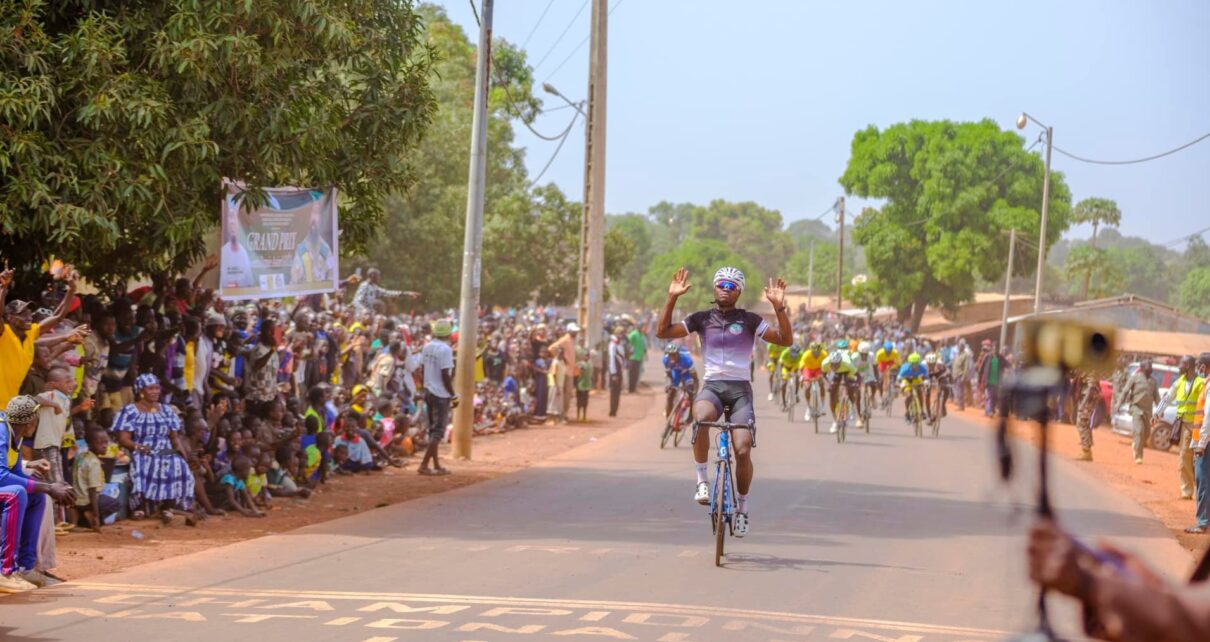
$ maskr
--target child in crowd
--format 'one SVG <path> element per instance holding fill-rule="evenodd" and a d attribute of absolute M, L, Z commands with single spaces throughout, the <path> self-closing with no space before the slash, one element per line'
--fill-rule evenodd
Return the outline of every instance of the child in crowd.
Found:
<path fill-rule="evenodd" d="M 103 467 L 100 458 L 106 454 L 110 441 L 106 430 L 94 426 L 86 433 L 85 440 L 88 448 L 85 452 L 77 454 L 73 474 L 73 479 L 76 492 L 76 506 L 81 516 L 80 524 L 88 526 L 96 533 L 101 533 L 103 524 L 106 519 L 120 510 L 119 501 L 115 498 L 102 494 L 106 481 Z"/>
<path fill-rule="evenodd" d="M 264 513 L 260 512 L 254 505 L 245 480 L 252 469 L 251 463 L 247 457 L 241 455 L 236 457 L 232 463 L 231 472 L 223 475 L 220 481 L 224 504 L 227 509 L 237 511 L 247 517 L 265 517 Z"/>
<path fill-rule="evenodd" d="M 311 493 L 310 489 L 305 487 L 300 488 L 294 479 L 300 475 L 297 447 L 283 446 L 277 450 L 273 464 L 266 474 L 267 488 L 273 497 L 291 497 L 308 498 Z"/>
<path fill-rule="evenodd" d="M 260 454 L 258 458 L 249 460 L 258 462 L 250 472 L 245 481 L 250 495 L 255 505 L 268 511 L 270 507 L 271 498 L 268 486 L 267 476 L 272 458 L 267 452 Z"/>
<path fill-rule="evenodd" d="M 362 417 L 356 412 L 351 412 L 340 420 L 342 430 L 341 434 L 334 442 L 334 448 L 344 448 L 346 453 L 345 461 L 339 462 L 339 467 L 350 472 L 367 472 L 380 469 L 374 458 L 369 446 L 358 428 Z"/>
<path fill-rule="evenodd" d="M 580 373 L 575 382 L 576 394 L 576 418 L 578 422 L 586 422 L 589 397 L 593 382 L 592 364 L 587 351 L 580 347 L 577 351 L 577 367 Z"/>

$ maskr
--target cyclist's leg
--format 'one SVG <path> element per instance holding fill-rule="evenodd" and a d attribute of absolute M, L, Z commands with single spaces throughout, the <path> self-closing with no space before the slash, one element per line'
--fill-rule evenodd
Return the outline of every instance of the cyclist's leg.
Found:
<path fill-rule="evenodd" d="M 742 499 L 747 497 L 754 474 L 754 468 L 751 458 L 751 449 L 754 443 L 754 436 L 751 430 L 743 429 L 734 429 L 731 434 L 732 449 L 736 460 L 736 492 Z M 730 422 L 734 424 L 746 424 L 754 420 L 752 401 L 752 394 L 750 386 L 733 383 L 727 399 L 723 400 L 731 407 Z"/>

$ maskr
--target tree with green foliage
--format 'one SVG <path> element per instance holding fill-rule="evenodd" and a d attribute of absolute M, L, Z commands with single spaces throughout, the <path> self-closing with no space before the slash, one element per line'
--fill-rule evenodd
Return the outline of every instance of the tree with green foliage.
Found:
<path fill-rule="evenodd" d="M 1082 200 L 1076 204 L 1071 213 L 1071 221 L 1072 225 L 1085 224 L 1091 224 L 1093 229 L 1091 238 L 1089 243 L 1091 248 L 1096 248 L 1097 233 L 1100 225 L 1106 225 L 1116 227 L 1121 223 L 1121 213 L 1115 201 L 1106 198 L 1090 197 Z M 1079 296 L 1081 300 L 1087 300 L 1090 281 L 1094 272 L 1086 269 L 1082 274 L 1082 284 Z"/>
<path fill-rule="evenodd" d="M 616 294 L 625 294 L 636 298 L 640 290 L 641 282 L 655 252 L 653 225 L 645 215 L 636 213 L 607 216 L 606 222 L 607 232 L 606 242 L 609 243 L 609 235 L 626 239 L 631 248 L 630 259 L 623 265 L 618 267 L 618 273 L 611 276 L 612 289 Z"/>
<path fill-rule="evenodd" d="M 117 287 L 132 277 L 175 273 L 201 256 L 219 218 L 222 178 L 244 181 L 250 203 L 262 202 L 267 185 L 336 186 L 340 192 L 341 251 L 357 252 L 380 224 L 387 195 L 408 189 L 418 177 L 412 152 L 434 116 L 435 102 L 429 87 L 431 52 L 421 39 L 422 25 L 411 0 L 265 0 L 238 2 L 14 0 L 0 4 L 0 206 L 0 253 L 28 273 L 52 253 L 76 265 L 87 279 L 103 287 Z"/>
<path fill-rule="evenodd" d="M 872 323 L 873 316 L 879 307 L 883 305 L 882 293 L 883 291 L 879 284 L 872 280 L 864 280 L 851 284 L 846 284 L 842 289 L 844 298 L 859 309 L 866 311 L 866 325 Z"/>
<path fill-rule="evenodd" d="M 913 330 L 917 330 L 927 305 L 934 305 L 952 313 L 962 303 L 973 299 L 976 282 L 1003 274 L 1008 248 L 1007 230 L 1014 227 L 1023 238 L 1037 238 L 1044 168 L 1040 159 L 1023 148 L 1021 136 L 1001 129 L 991 120 L 969 123 L 917 120 L 880 130 L 873 126 L 854 134 L 848 167 L 839 181 L 849 195 L 887 200 L 882 209 L 865 211 L 855 222 L 854 239 L 865 248 L 865 259 L 879 289 L 879 298 L 898 308 Z M 1070 192 L 1061 174 L 1052 171 L 1046 246 L 1054 243 L 1069 226 Z M 1022 272 L 1033 269 L 1028 260 L 1016 264 Z"/>
<path fill-rule="evenodd" d="M 1201 319 L 1210 321 L 1210 266 L 1195 268 L 1188 272 L 1181 283 L 1179 291 L 1179 308 Z"/>
<path fill-rule="evenodd" d="M 1083 281 L 1080 295 L 1082 299 L 1087 299 L 1090 293 L 1095 298 L 1103 298 L 1121 293 L 1125 285 L 1124 277 L 1118 264 L 1113 261 L 1109 251 L 1089 245 L 1081 245 L 1072 249 L 1066 256 L 1065 271 L 1069 283 L 1079 279 Z M 1091 275 L 1095 275 L 1095 281 L 1090 292 L 1089 288 L 1091 281 Z"/>
<path fill-rule="evenodd" d="M 684 267 L 689 271 L 691 282 L 694 286 L 681 300 L 687 309 L 700 309 L 709 306 L 713 299 L 711 280 L 718 269 L 725 266 L 737 267 L 744 272 L 748 291 L 760 294 L 764 275 L 756 271 L 750 263 L 730 246 L 720 240 L 691 238 L 670 252 L 656 256 L 642 280 L 641 286 L 642 302 L 654 307 L 662 305 L 667 295 L 669 281 L 679 268 Z M 753 304 L 760 299 L 748 299 L 748 305 Z"/>
<path fill-rule="evenodd" d="M 1168 303 L 1181 279 L 1172 277 L 1169 265 L 1169 252 L 1166 248 L 1148 243 L 1124 248 L 1113 248 L 1108 250 L 1109 261 L 1120 270 L 1123 280 L 1123 291 Z"/>

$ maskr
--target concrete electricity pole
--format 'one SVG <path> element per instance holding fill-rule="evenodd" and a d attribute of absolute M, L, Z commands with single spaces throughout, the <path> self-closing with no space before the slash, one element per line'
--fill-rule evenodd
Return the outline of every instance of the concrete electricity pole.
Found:
<path fill-rule="evenodd" d="M 845 221 L 845 196 L 840 196 L 837 202 L 838 211 L 837 218 L 839 225 L 838 269 L 836 285 L 836 303 L 838 312 L 841 310 L 843 275 L 844 241 Z"/>
<path fill-rule="evenodd" d="M 485 175 L 487 148 L 487 104 L 491 48 L 493 0 L 482 0 L 480 15 L 481 22 L 477 55 L 476 78 L 470 151 L 469 171 L 459 316 L 459 332 L 454 382 L 455 393 L 462 401 L 454 411 L 453 456 L 457 458 L 471 458 L 475 360 L 477 345 L 482 231 L 484 219 Z"/>
<path fill-rule="evenodd" d="M 813 308 L 813 271 L 815 252 L 815 240 L 813 237 L 810 241 L 809 250 L 809 260 L 807 286 L 807 305 L 808 309 Z"/>
<path fill-rule="evenodd" d="M 1010 288 L 1015 248 L 1016 229 L 1014 228 L 1010 230 L 1010 243 L 1006 273 L 1005 282 L 1005 292 L 1000 332 L 1000 341 L 997 347 L 1001 348 L 1005 346 L 1007 339 L 1007 323 L 1010 305 Z"/>
<path fill-rule="evenodd" d="M 590 53 L 590 65 L 587 100 L 588 108 L 586 131 L 584 208 L 581 243 L 580 284 L 578 320 L 584 331 L 585 344 L 591 347 L 602 339 L 603 321 L 605 189 L 607 62 L 607 19 L 608 11 L 606 0 L 593 0 Z"/>

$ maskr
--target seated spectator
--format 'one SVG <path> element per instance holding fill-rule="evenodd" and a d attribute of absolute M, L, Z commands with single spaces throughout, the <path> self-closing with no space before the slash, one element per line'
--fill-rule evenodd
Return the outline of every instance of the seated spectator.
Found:
<path fill-rule="evenodd" d="M 100 457 L 105 455 L 109 447 L 110 440 L 106 431 L 98 427 L 94 427 L 86 433 L 87 450 L 77 455 L 75 462 L 73 476 L 76 495 L 76 506 L 81 516 L 80 525 L 87 526 L 97 533 L 101 533 L 103 524 L 107 518 L 119 512 L 120 504 L 118 499 L 102 494 L 106 481 Z"/>
<path fill-rule="evenodd" d="M 375 462 L 370 449 L 357 427 L 361 417 L 356 413 L 349 413 L 349 417 L 344 418 L 341 435 L 334 441 L 334 448 L 344 448 L 347 456 L 343 462 L 338 462 L 340 468 L 352 472 L 367 472 L 380 469 Z"/>
<path fill-rule="evenodd" d="M 220 483 L 223 507 L 228 510 L 234 510 L 247 517 L 262 517 L 266 516 L 255 507 L 245 481 L 252 469 L 251 463 L 247 457 L 240 455 L 233 461 L 231 471 L 221 477 Z"/>

